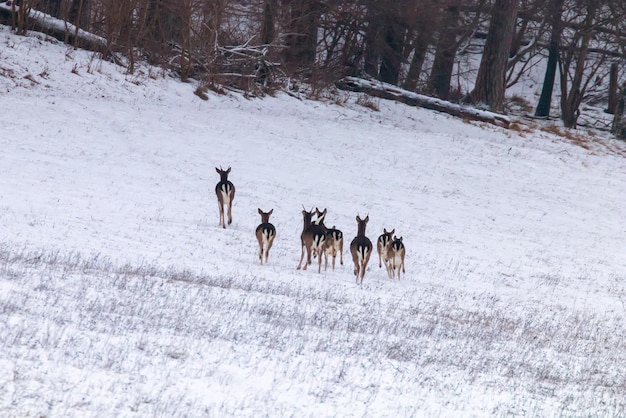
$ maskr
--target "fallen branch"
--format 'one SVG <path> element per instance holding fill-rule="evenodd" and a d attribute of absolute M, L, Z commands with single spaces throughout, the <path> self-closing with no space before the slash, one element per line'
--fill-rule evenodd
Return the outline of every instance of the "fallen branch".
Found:
<path fill-rule="evenodd" d="M 365 93 L 372 96 L 390 100 L 398 101 L 413 106 L 417 106 L 449 114 L 458 117 L 490 123 L 502 127 L 508 128 L 511 122 L 507 116 L 493 112 L 485 111 L 470 107 L 452 103 L 439 99 L 411 92 L 387 83 L 362 79 L 355 77 L 345 77 L 335 83 L 338 88 L 344 90 Z"/>

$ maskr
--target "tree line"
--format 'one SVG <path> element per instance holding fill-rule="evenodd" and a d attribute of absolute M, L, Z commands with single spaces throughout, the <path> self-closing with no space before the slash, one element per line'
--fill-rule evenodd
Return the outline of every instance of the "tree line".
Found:
<path fill-rule="evenodd" d="M 565 127 L 576 128 L 582 102 L 602 103 L 611 113 L 624 107 L 619 91 L 626 54 L 626 2 L 621 0 L 209 0 L 21 0 L 13 3 L 13 9 L 38 10 L 103 38 L 105 44 L 102 53 L 107 57 L 119 57 L 132 73 L 138 59 L 175 71 L 183 80 L 193 78 L 203 80 L 207 86 L 229 86 L 258 94 L 276 88 L 287 80 L 304 80 L 318 93 L 345 76 L 367 77 L 437 98 L 483 106 L 496 112 L 504 111 L 506 89 L 527 79 L 530 70 L 541 62 L 547 63 L 540 99 L 533 106 L 536 117 L 550 117 L 553 91 L 559 89 L 559 115 Z M 8 21 L 20 32 L 36 25 L 29 13 L 16 13 Z M 473 91 L 465 91 L 463 80 L 473 79 Z M 480 62 L 478 68 L 471 62 Z"/>

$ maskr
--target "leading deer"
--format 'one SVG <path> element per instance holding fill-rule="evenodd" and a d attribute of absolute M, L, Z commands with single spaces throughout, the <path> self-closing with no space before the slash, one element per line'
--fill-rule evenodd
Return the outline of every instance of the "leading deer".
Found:
<path fill-rule="evenodd" d="M 405 272 L 404 262 L 405 258 L 405 248 L 402 237 L 398 238 L 394 236 L 393 240 L 387 244 L 386 251 L 387 260 L 386 263 L 388 275 L 390 279 L 394 278 L 395 272 L 397 269 L 397 277 L 400 281 L 400 269 L 404 274 Z"/>
<path fill-rule="evenodd" d="M 227 213 L 229 226 L 232 222 L 232 205 L 235 195 L 235 186 L 228 180 L 228 176 L 231 170 L 230 166 L 226 171 L 216 167 L 216 171 L 220 176 L 220 180 L 215 187 L 215 191 L 217 196 L 220 216 L 220 225 L 224 228 L 226 228 L 224 217 L 224 207 L 228 205 L 228 209 Z"/>
<path fill-rule="evenodd" d="M 327 269 L 328 261 L 328 255 L 332 256 L 332 268 L 335 269 L 335 261 L 338 253 L 340 257 L 340 264 L 343 265 L 343 233 L 334 226 L 331 228 L 327 228 L 324 224 L 325 217 L 327 213 L 327 208 L 323 212 L 316 208 L 317 219 L 314 223 L 323 227 L 326 233 L 326 238 L 324 248 L 325 266 L 325 270 Z"/>
<path fill-rule="evenodd" d="M 319 225 L 312 223 L 313 210 L 308 211 L 304 208 L 302 212 L 303 216 L 303 231 L 301 235 L 302 250 L 300 262 L 297 267 L 298 270 L 302 268 L 306 271 L 308 264 L 311 264 L 311 256 L 314 251 L 318 255 L 318 273 L 321 273 L 321 265 L 322 259 L 321 255 L 323 251 L 326 236 L 324 228 Z M 305 252 L 306 250 L 307 258 L 303 268 L 302 265 Z"/>
<path fill-rule="evenodd" d="M 276 236 L 276 230 L 273 224 L 269 223 L 269 216 L 273 213 L 273 209 L 268 212 L 264 212 L 258 207 L 258 212 L 261 216 L 261 223 L 256 229 L 256 236 L 258 241 L 259 247 L 259 255 L 260 265 L 263 265 L 263 259 L 265 256 L 265 261 L 267 264 L 270 249 L 272 248 L 273 241 Z"/>
<path fill-rule="evenodd" d="M 372 243 L 365 235 L 366 225 L 369 220 L 369 216 L 362 220 L 358 215 L 356 217 L 358 228 L 357 236 L 352 241 L 350 245 L 350 249 L 355 267 L 354 269 L 354 273 L 356 277 L 357 284 L 363 285 L 362 283 L 365 272 L 372 250 Z"/>

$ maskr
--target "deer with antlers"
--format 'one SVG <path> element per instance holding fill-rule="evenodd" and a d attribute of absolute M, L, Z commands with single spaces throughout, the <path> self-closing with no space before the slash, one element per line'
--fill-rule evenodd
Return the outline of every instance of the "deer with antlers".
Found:
<path fill-rule="evenodd" d="M 382 262 L 384 261 L 386 267 L 387 265 L 387 247 L 388 243 L 392 241 L 392 237 L 395 231 L 395 229 L 388 231 L 384 227 L 384 232 L 378 237 L 377 242 L 377 250 L 379 257 L 379 268 L 383 267 L 382 266 Z"/>
<path fill-rule="evenodd" d="M 269 212 L 264 212 L 258 207 L 258 212 L 261 216 L 261 224 L 257 227 L 255 232 L 259 247 L 259 255 L 260 265 L 263 265 L 263 259 L 264 257 L 267 264 L 270 249 L 276 236 L 276 230 L 273 224 L 269 222 L 270 215 L 274 212 L 272 208 Z"/>
<path fill-rule="evenodd" d="M 311 255 L 314 253 L 318 254 L 318 273 L 321 273 L 322 254 L 326 238 L 326 234 L 323 227 L 312 222 L 313 210 L 308 211 L 303 207 L 303 231 L 301 235 L 302 250 L 300 262 L 297 267 L 298 270 L 302 268 L 306 271 L 308 264 L 311 264 Z M 306 250 L 307 259 L 303 267 L 302 266 Z"/>
<path fill-rule="evenodd" d="M 365 235 L 366 226 L 369 219 L 369 215 L 364 219 L 362 219 L 357 215 L 356 219 L 358 227 L 357 236 L 352 241 L 350 245 L 350 249 L 355 267 L 354 269 L 354 273 L 356 277 L 357 284 L 362 284 L 365 272 L 372 250 L 372 243 Z"/>
<path fill-rule="evenodd" d="M 232 206 L 235 195 L 235 186 L 228 180 L 228 176 L 231 170 L 230 166 L 226 171 L 216 167 L 216 171 L 220 176 L 220 180 L 215 187 L 215 191 L 217 196 L 220 216 L 220 225 L 224 228 L 226 228 L 224 216 L 225 206 L 227 206 L 228 224 L 232 224 Z"/>
<path fill-rule="evenodd" d="M 332 256 L 332 269 L 335 270 L 335 261 L 338 253 L 340 257 L 340 264 L 343 265 L 343 232 L 333 226 L 332 228 L 327 228 L 324 224 L 325 217 L 327 213 L 327 208 L 320 212 L 319 208 L 316 208 L 317 219 L 314 223 L 323 227 L 326 233 L 326 238 L 323 251 L 325 259 L 325 270 L 327 269 L 328 261 L 328 255 Z"/>
<path fill-rule="evenodd" d="M 405 275 L 405 264 L 404 266 L 405 254 L 406 252 L 402 237 L 398 238 L 394 236 L 393 240 L 388 243 L 386 249 L 386 256 L 387 260 L 386 263 L 388 275 L 390 279 L 393 279 L 395 275 L 395 271 L 397 270 L 397 277 L 400 281 L 400 269 Z"/>

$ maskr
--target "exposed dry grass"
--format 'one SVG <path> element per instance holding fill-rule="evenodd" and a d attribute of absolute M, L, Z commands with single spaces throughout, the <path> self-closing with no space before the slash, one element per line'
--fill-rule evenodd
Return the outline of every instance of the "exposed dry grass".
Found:
<path fill-rule="evenodd" d="M 379 106 L 378 101 L 374 98 L 370 96 L 365 94 L 360 94 L 356 101 L 356 104 L 377 112 L 379 111 Z"/>

